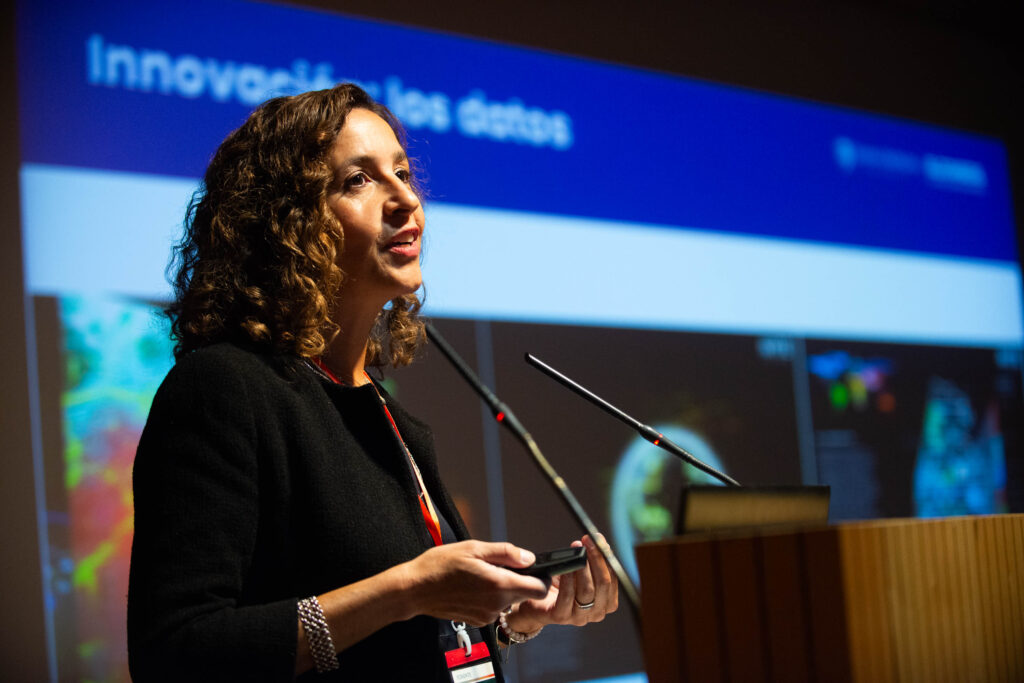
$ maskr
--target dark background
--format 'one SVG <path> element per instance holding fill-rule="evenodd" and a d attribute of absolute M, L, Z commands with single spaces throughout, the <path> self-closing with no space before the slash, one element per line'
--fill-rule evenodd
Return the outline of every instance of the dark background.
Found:
<path fill-rule="evenodd" d="M 768 4 L 745 0 L 725 1 L 707 5 L 679 2 L 626 3 L 598 0 L 500 2 L 379 0 L 371 4 L 324 0 L 295 4 L 614 62 L 944 125 L 1000 137 L 1009 147 L 1018 226 L 1022 226 L 1022 82 L 1019 23 L 1010 16 L 1019 3 L 963 0 L 791 0 Z M 0 517 L 3 527 L 0 578 L 5 603 L 0 618 L 0 672 L 6 681 L 43 680 L 47 677 L 35 511 L 35 483 L 30 438 L 27 360 L 17 176 L 18 153 L 13 3 L 3 4 L 3 58 L 0 62 L 0 106 L 5 124 L 0 131 L 0 236 L 0 307 L 5 317 L 0 329 L 0 443 L 3 447 L 0 477 Z"/>

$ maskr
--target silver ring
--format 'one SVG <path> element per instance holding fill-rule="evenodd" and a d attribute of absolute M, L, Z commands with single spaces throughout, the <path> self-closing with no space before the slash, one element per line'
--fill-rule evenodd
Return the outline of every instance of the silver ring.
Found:
<path fill-rule="evenodd" d="M 577 607 L 581 610 L 588 610 L 594 607 L 595 603 L 595 600 L 591 600 L 590 602 L 584 604 L 580 602 L 574 598 L 574 603 L 575 601 Z"/>

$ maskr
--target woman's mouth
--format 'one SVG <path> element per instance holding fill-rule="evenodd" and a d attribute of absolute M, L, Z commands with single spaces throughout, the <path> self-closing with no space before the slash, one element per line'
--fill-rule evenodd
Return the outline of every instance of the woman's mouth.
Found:
<path fill-rule="evenodd" d="M 387 243 L 385 248 L 390 253 L 405 257 L 418 257 L 420 250 L 420 242 L 419 238 L 421 230 L 418 228 L 412 228 L 400 231 Z"/>

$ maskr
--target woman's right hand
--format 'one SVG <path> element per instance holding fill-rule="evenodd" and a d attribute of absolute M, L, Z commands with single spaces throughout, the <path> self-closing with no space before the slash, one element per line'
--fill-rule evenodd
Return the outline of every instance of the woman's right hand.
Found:
<path fill-rule="evenodd" d="M 407 575 L 408 586 L 413 597 L 411 606 L 417 614 L 427 614 L 438 618 L 464 622 L 474 626 L 482 626 L 494 622 L 503 608 L 527 599 L 543 599 L 550 589 L 541 579 L 518 574 L 505 568 L 523 568 L 532 564 L 535 558 L 533 553 L 509 543 L 490 543 L 471 540 L 439 546 L 428 550 L 402 566 Z"/>
<path fill-rule="evenodd" d="M 534 554 L 509 543 L 488 543 L 477 541 L 465 541 L 432 548 L 413 559 L 367 578 L 317 596 L 326 619 L 336 651 L 343 650 L 389 624 L 424 614 L 478 626 L 494 622 L 504 607 L 526 600 L 543 598 L 548 595 L 548 588 L 541 579 L 520 575 L 505 568 L 525 568 L 535 561 Z M 295 664 L 295 675 L 313 668 L 313 658 L 301 621 L 298 625 L 297 654 Z"/>

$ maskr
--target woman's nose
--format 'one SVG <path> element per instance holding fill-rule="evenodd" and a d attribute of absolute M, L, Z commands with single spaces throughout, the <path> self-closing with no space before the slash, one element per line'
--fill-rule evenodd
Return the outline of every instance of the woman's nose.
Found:
<path fill-rule="evenodd" d="M 418 196 L 413 190 L 411 185 L 395 177 L 392 182 L 392 192 L 388 202 L 392 211 L 403 211 L 408 212 L 415 211 L 420 205 L 420 201 Z"/>

